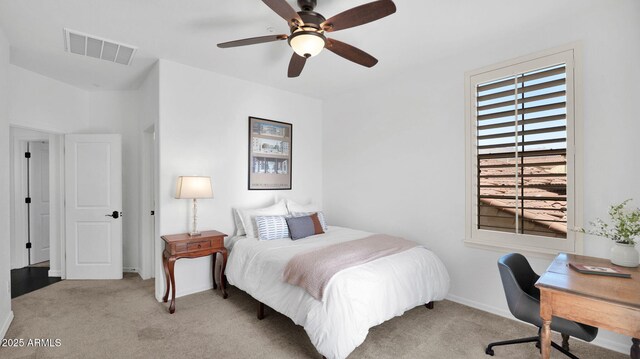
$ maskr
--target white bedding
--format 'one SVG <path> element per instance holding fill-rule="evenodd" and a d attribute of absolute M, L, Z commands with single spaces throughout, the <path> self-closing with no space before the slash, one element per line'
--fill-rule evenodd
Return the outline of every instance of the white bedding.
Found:
<path fill-rule="evenodd" d="M 328 284 L 322 301 L 316 300 L 302 288 L 285 283 L 282 278 L 284 267 L 295 254 L 332 244 L 366 237 L 372 233 L 345 228 L 330 226 L 326 233 L 294 241 L 287 239 L 268 241 L 259 241 L 255 238 L 235 237 L 227 243 L 232 246 L 226 269 L 226 275 L 229 282 L 275 310 L 289 317 L 297 324 L 303 326 L 318 352 L 330 359 L 346 357 L 365 340 L 370 328 L 420 305 L 445 298 L 449 288 L 449 276 L 443 264 L 435 254 L 422 246 L 341 271 L 336 274 Z"/>

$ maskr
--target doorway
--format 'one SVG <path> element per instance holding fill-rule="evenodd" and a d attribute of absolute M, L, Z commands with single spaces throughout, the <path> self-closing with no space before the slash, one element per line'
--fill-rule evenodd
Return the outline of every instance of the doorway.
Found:
<path fill-rule="evenodd" d="M 55 168 L 59 159 L 56 147 L 59 135 L 28 129 L 11 127 L 11 134 L 11 224 L 11 258 L 12 298 L 43 287 L 61 280 L 60 271 L 53 268 L 61 263 L 57 257 L 58 249 L 57 222 L 59 215 L 57 191 L 53 187 L 56 183 L 55 175 L 57 172 Z"/>

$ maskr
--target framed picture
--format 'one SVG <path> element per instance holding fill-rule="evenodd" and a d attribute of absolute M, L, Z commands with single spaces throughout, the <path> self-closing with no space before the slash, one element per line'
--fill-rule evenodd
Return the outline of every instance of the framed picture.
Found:
<path fill-rule="evenodd" d="M 291 190 L 292 177 L 291 172 L 292 146 L 292 124 L 253 117 L 249 117 L 249 133 L 248 190 Z"/>

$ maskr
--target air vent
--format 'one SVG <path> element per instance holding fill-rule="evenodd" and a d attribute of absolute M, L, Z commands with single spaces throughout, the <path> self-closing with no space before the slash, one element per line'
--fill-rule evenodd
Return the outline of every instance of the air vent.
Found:
<path fill-rule="evenodd" d="M 65 40 L 65 50 L 70 53 L 87 56 L 125 65 L 130 65 L 137 48 L 135 47 L 100 38 L 65 28 L 64 30 Z"/>

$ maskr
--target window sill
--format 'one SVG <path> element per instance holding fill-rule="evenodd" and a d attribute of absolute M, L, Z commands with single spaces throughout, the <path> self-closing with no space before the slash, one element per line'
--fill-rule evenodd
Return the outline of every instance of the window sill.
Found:
<path fill-rule="evenodd" d="M 560 253 L 579 254 L 577 255 L 583 254 L 582 251 L 575 251 L 560 250 L 545 248 L 522 245 L 505 245 L 488 241 L 475 240 L 471 239 L 464 239 L 464 245 L 469 247 L 493 251 L 496 252 L 511 252 L 516 251 L 523 254 L 530 254 L 538 257 L 552 259 Z"/>

